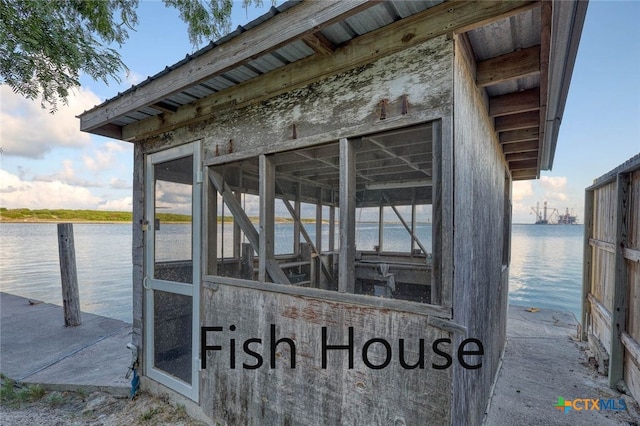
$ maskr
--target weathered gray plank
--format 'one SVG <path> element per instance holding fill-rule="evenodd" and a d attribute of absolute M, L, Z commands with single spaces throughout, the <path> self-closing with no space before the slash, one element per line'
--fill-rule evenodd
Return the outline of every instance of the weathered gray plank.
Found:
<path fill-rule="evenodd" d="M 594 196 L 593 191 L 586 190 L 585 194 L 584 219 L 585 217 L 584 228 L 583 255 L 583 272 L 582 295 L 582 316 L 581 320 L 582 328 L 581 340 L 586 341 L 588 337 L 589 320 L 591 303 L 589 303 L 588 296 L 591 291 L 592 269 L 592 254 L 591 238 L 593 226 L 593 210 Z"/>
<path fill-rule="evenodd" d="M 59 254 L 61 277 L 64 318 L 65 326 L 77 326 L 82 324 L 81 320 L 80 305 L 77 276 L 73 228 L 72 223 L 61 223 L 57 225 Z"/>
<path fill-rule="evenodd" d="M 340 142 L 340 237 L 339 262 L 341 266 L 339 272 L 338 288 L 341 293 L 353 293 L 355 288 L 355 222 L 356 158 L 355 148 L 352 141 L 344 138 Z"/>
<path fill-rule="evenodd" d="M 630 174 L 619 174 L 617 178 L 616 201 L 616 233 L 615 274 L 613 299 L 612 320 L 611 326 L 612 334 L 610 351 L 609 376 L 609 386 L 615 389 L 618 383 L 624 376 L 624 347 L 621 340 L 621 334 L 626 331 L 626 315 L 628 307 L 628 286 L 626 260 L 625 261 L 623 250 L 627 243 L 627 236 L 629 207 Z"/>

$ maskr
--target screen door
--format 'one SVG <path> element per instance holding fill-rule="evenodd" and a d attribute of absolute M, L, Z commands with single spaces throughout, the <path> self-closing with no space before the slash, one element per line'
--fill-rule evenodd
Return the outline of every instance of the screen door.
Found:
<path fill-rule="evenodd" d="M 200 259 L 201 185 L 200 142 L 189 144 L 146 156 L 145 196 L 146 218 L 145 253 L 145 363 L 147 376 L 194 400 L 198 401 L 198 351 Z"/>

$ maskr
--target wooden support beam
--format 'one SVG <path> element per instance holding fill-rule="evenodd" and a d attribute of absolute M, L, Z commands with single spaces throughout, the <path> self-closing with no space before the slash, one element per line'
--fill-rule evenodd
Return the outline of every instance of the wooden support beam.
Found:
<path fill-rule="evenodd" d="M 540 46 L 537 45 L 485 60 L 477 63 L 476 80 L 477 87 L 485 87 L 520 78 L 529 76 L 540 72 Z"/>
<path fill-rule="evenodd" d="M 210 168 L 209 171 L 209 178 L 214 185 L 217 191 L 221 194 L 223 201 L 227 206 L 234 217 L 234 221 L 238 222 L 248 240 L 251 244 L 254 250 L 258 251 L 259 245 L 259 236 L 253 225 L 241 206 L 237 201 L 234 194 L 224 180 L 221 174 Z"/>
<path fill-rule="evenodd" d="M 232 213 L 234 220 L 238 222 L 242 230 L 255 251 L 259 253 L 260 238 L 258 233 L 244 211 L 242 207 L 237 201 L 232 191 L 225 183 L 221 174 L 209 168 L 209 177 L 211 181 L 222 196 L 224 202 Z M 279 283 L 291 284 L 276 262 L 267 262 L 266 269 L 271 277 L 278 277 L 279 281 L 273 280 Z"/>
<path fill-rule="evenodd" d="M 154 117 L 123 127 L 122 138 L 126 140 L 139 139 L 174 130 L 179 127 L 208 119 L 220 110 L 240 108 L 310 84 L 323 78 L 349 70 L 456 30 L 488 19 L 492 20 L 505 14 L 538 3 L 527 1 L 488 1 L 478 2 L 445 2 L 352 40 L 345 45 L 337 49 L 333 55 L 325 56 L 316 55 L 290 64 L 187 105 L 182 106 L 177 113 L 164 118 Z M 90 111 L 95 128 L 115 114 L 100 113 L 100 117 L 92 117 L 97 114 Z M 330 3 L 328 2 L 308 2 L 312 3 Z M 125 112 L 131 109 L 121 108 Z M 81 123 L 81 130 L 86 130 Z"/>
<path fill-rule="evenodd" d="M 531 141 L 527 142 L 515 143 L 506 144 L 502 145 L 503 151 L 504 154 L 519 153 L 523 152 L 538 151 L 538 141 Z"/>
<path fill-rule="evenodd" d="M 322 188 L 317 188 L 318 196 L 318 202 L 316 205 L 316 220 L 315 224 L 316 240 L 316 247 L 318 255 L 322 250 L 322 216 L 323 218 L 322 211 Z"/>
<path fill-rule="evenodd" d="M 538 127 L 532 128 L 508 131 L 500 133 L 499 138 L 501 144 L 502 144 L 531 141 L 538 141 Z"/>
<path fill-rule="evenodd" d="M 612 389 L 616 389 L 618 382 L 624 378 L 624 346 L 621 339 L 622 333 L 627 331 L 626 317 L 629 301 L 629 294 L 627 266 L 623 251 L 627 244 L 627 236 L 629 221 L 630 183 L 630 174 L 622 173 L 617 175 L 616 204 L 616 210 L 615 273 L 613 295 L 613 303 L 611 327 L 611 346 L 609 352 L 610 357 L 608 375 L 609 385 Z"/>
<path fill-rule="evenodd" d="M 538 127 L 540 118 L 538 112 L 534 111 L 501 116 L 496 117 L 494 123 L 495 132 L 500 132 L 525 129 L 533 127 Z"/>
<path fill-rule="evenodd" d="M 530 151 L 526 152 L 522 152 L 510 154 L 505 155 L 507 162 L 512 162 L 537 159 L 538 157 L 538 151 Z"/>
<path fill-rule="evenodd" d="M 329 242 L 328 240 L 329 247 L 329 251 L 332 252 L 335 250 L 335 205 L 332 204 L 330 207 L 329 214 Z"/>
<path fill-rule="evenodd" d="M 240 259 L 242 254 L 241 249 L 241 229 L 237 221 L 234 221 L 233 226 L 233 259 Z M 238 203 L 242 205 L 242 194 L 241 190 L 236 190 L 234 194 Z M 242 174 L 242 170 L 239 170 L 238 173 Z M 242 180 L 240 178 L 240 183 Z"/>
<path fill-rule="evenodd" d="M 338 291 L 344 293 L 353 293 L 355 288 L 355 206 L 356 176 L 355 172 L 356 164 L 356 151 L 352 141 L 344 138 L 339 141 L 340 159 L 340 238 L 339 261 L 339 270 Z"/>
<path fill-rule="evenodd" d="M 209 179 L 203 179 L 203 192 L 206 196 L 205 203 L 203 203 L 203 233 L 205 245 L 204 248 L 204 257 L 203 261 L 206 266 L 205 275 L 217 275 L 217 258 L 218 254 L 217 250 L 218 232 L 217 220 L 218 194 L 215 187 Z"/>
<path fill-rule="evenodd" d="M 489 116 L 494 117 L 532 111 L 537 111 L 540 107 L 540 93 L 539 88 L 532 88 L 534 89 L 523 90 L 523 91 L 511 93 L 490 98 L 489 103 Z"/>
<path fill-rule="evenodd" d="M 590 242 L 593 233 L 594 217 L 593 219 L 594 205 L 594 192 L 591 190 L 585 190 L 584 218 L 583 258 L 582 303 L 582 314 L 581 323 L 582 333 L 580 337 L 583 341 L 587 341 L 590 321 L 591 309 L 591 304 L 589 303 L 588 296 L 591 291 L 592 275 L 592 265 L 593 253 Z"/>
<path fill-rule="evenodd" d="M 321 32 L 315 32 L 317 33 L 310 34 L 303 37 L 302 40 L 317 53 L 324 55 L 330 55 L 334 53 L 336 49 L 332 42 L 325 37 Z"/>
<path fill-rule="evenodd" d="M 537 158 L 532 160 L 517 161 L 511 162 L 509 164 L 509 169 L 510 171 L 521 170 L 533 169 L 537 167 L 538 163 L 538 162 Z"/>
<path fill-rule="evenodd" d="M 537 168 L 531 168 L 533 169 L 519 170 L 515 170 L 511 172 L 512 178 L 514 181 L 517 180 L 523 180 L 536 179 L 537 177 Z"/>
<path fill-rule="evenodd" d="M 400 213 L 397 209 L 385 195 L 385 198 L 402 224 L 405 228 L 414 242 L 418 245 L 425 255 L 429 253 L 426 249 L 422 244 L 418 237 L 413 232 Z"/>
<path fill-rule="evenodd" d="M 304 225 L 301 220 L 299 213 L 299 208 L 297 211 L 291 204 L 282 190 L 276 181 L 276 186 L 282 194 L 282 199 L 283 203 L 289 212 L 303 237 L 313 253 L 317 254 L 319 258 L 320 253 L 318 249 L 314 244 Z M 334 281 L 333 277 L 330 272 L 320 259 L 321 269 L 324 274 L 329 281 L 333 283 Z"/>
<path fill-rule="evenodd" d="M 267 282 L 267 260 L 275 258 L 274 243 L 275 207 L 275 169 L 267 156 L 263 154 L 259 156 L 259 174 L 260 178 L 259 187 L 259 248 L 258 253 L 259 257 L 258 270 L 258 280 L 262 282 Z"/>

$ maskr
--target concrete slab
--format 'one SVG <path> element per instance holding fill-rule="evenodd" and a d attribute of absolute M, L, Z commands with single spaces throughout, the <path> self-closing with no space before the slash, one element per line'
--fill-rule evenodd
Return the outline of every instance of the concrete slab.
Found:
<path fill-rule="evenodd" d="M 130 341 L 131 326 L 125 322 L 88 313 L 82 313 L 82 325 L 75 327 L 64 327 L 63 307 L 45 303 L 31 304 L 28 299 L 5 293 L 0 293 L 0 372 L 16 380 L 33 383 L 40 383 L 54 389 L 57 385 L 69 390 L 75 386 L 89 386 L 106 389 L 110 388 L 125 389 L 130 385 L 124 377 L 131 360 L 131 352 L 125 347 Z"/>
<path fill-rule="evenodd" d="M 622 395 L 608 387 L 606 377 L 599 376 L 587 362 L 583 351 L 586 345 L 575 338 L 577 334 L 577 322 L 571 313 L 541 309 L 537 312 L 527 312 L 525 307 L 510 305 L 509 310 L 506 349 L 488 412 L 484 423 L 488 426 L 517 425 L 634 425 L 639 419 L 632 419 L 628 410 L 592 410 L 591 402 L 577 404 L 577 408 L 590 407 L 582 410 L 571 409 L 565 412 L 554 407 L 560 398 L 569 401 L 580 399 L 615 401 L 615 408 L 621 408 Z"/>

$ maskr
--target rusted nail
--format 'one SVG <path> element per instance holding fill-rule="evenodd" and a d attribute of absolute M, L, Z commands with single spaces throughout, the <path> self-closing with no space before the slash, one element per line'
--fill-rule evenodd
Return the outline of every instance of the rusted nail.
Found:
<path fill-rule="evenodd" d="M 233 144 L 233 140 L 231 139 L 230 138 L 229 143 L 228 153 L 233 153 L 234 149 Z"/>
<path fill-rule="evenodd" d="M 295 122 L 292 127 L 292 139 L 297 139 L 297 130 Z"/>
<path fill-rule="evenodd" d="M 216 144 L 215 152 L 215 156 L 219 156 L 220 155 L 219 146 L 220 145 Z"/>

